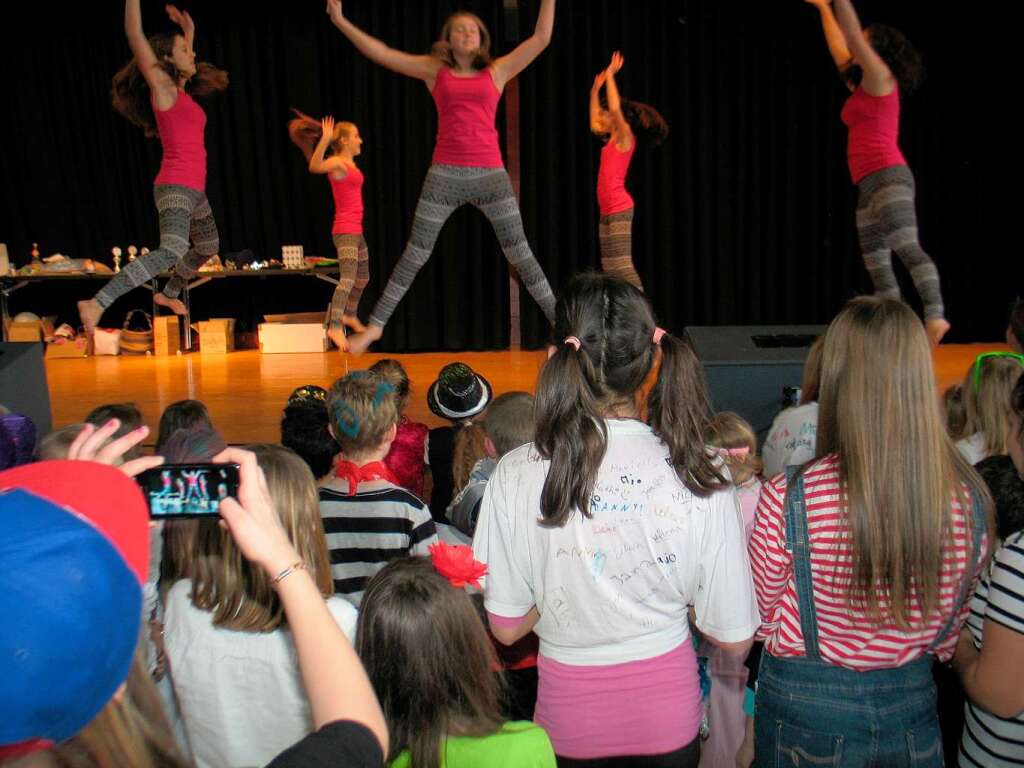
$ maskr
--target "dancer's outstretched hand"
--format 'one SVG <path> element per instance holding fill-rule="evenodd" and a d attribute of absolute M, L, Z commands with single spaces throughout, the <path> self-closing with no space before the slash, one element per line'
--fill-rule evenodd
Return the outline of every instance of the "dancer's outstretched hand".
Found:
<path fill-rule="evenodd" d="M 341 0 L 327 0 L 326 11 L 332 22 L 336 23 L 343 18 L 343 13 Z"/>
<path fill-rule="evenodd" d="M 608 74 L 606 69 L 598 73 L 595 78 L 592 89 L 595 92 L 599 91 L 604 84 L 607 79 Z"/>
<path fill-rule="evenodd" d="M 175 5 L 167 4 L 165 9 L 171 21 L 179 26 L 186 35 L 194 32 L 194 23 L 190 15 L 187 11 L 180 11 Z"/>
<path fill-rule="evenodd" d="M 322 119 L 322 134 L 323 138 L 329 141 L 333 137 L 335 122 L 333 116 L 327 116 Z"/>
<path fill-rule="evenodd" d="M 624 59 L 620 51 L 615 51 L 612 55 L 610 63 L 607 70 L 610 75 L 614 75 L 621 70 L 624 64 Z"/>

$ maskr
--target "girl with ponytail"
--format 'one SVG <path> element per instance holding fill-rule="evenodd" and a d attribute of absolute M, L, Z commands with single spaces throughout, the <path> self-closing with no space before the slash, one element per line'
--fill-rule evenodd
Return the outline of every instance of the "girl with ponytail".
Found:
<path fill-rule="evenodd" d="M 363 141 L 355 124 L 345 121 L 335 123 L 333 116 L 318 121 L 294 109 L 296 117 L 288 123 L 289 137 L 305 155 L 310 173 L 326 175 L 330 183 L 335 206 L 332 236 L 337 253 L 339 268 L 339 280 L 331 302 L 327 334 L 341 352 L 348 349 L 344 325 L 358 332 L 366 330 L 356 314 L 362 292 L 369 280 L 368 249 L 363 233 L 363 206 L 362 189 L 364 177 L 354 160 L 360 154 Z"/>
<path fill-rule="evenodd" d="M 474 542 L 477 557 L 489 564 L 484 600 L 493 634 L 508 644 L 532 630 L 540 637 L 538 701 L 534 720 L 548 731 L 561 765 L 589 765 L 615 758 L 615 765 L 696 766 L 699 755 L 698 729 L 703 715 L 696 660 L 686 621 L 691 610 L 702 634 L 727 651 L 744 655 L 759 623 L 743 534 L 735 512 L 736 496 L 720 458 L 703 441 L 709 410 L 702 370 L 690 345 L 658 328 L 645 295 L 624 280 L 606 275 L 577 276 L 556 308 L 556 344 L 539 377 L 536 395 L 536 442 L 507 453 L 488 482 Z M 642 386 L 660 359 L 655 385 L 644 402 Z"/>

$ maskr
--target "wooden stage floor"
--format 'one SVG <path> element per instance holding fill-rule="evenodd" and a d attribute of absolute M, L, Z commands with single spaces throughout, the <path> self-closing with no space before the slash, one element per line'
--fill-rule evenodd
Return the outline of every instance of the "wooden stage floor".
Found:
<path fill-rule="evenodd" d="M 47 360 L 46 368 L 55 428 L 79 421 L 97 404 L 134 401 L 155 433 L 161 411 L 172 402 L 189 397 L 205 402 L 218 429 L 229 443 L 277 442 L 281 412 L 291 390 L 303 384 L 317 384 L 328 389 L 333 381 L 351 370 L 365 368 L 386 355 L 368 354 L 356 359 L 335 352 L 323 353 L 262 355 L 254 349 L 223 354 L 190 354 L 171 357 L 129 356 Z M 533 390 L 545 351 L 506 351 L 393 355 L 408 369 L 413 389 L 406 415 L 434 427 L 444 423 L 428 410 L 424 394 L 443 364 L 462 359 L 489 380 L 496 394 L 512 390 Z M 977 353 L 1006 348 L 1003 344 L 940 345 L 934 356 L 940 391 L 960 380 Z"/>

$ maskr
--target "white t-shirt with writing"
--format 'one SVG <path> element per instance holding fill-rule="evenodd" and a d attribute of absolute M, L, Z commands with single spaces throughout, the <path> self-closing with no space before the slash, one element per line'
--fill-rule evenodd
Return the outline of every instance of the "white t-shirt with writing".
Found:
<path fill-rule="evenodd" d="M 815 454 L 819 406 L 816 401 L 785 409 L 776 416 L 762 447 L 762 456 L 764 463 L 764 475 L 768 477 L 784 472 L 787 466 L 800 465 L 814 458 Z"/>
<path fill-rule="evenodd" d="M 485 586 L 485 608 L 492 614 L 507 617 L 525 616 L 535 605 L 542 616 L 535 628 L 543 656 L 571 665 L 606 665 L 655 657 L 674 649 L 688 639 L 687 609 L 693 605 L 699 630 L 723 642 L 740 642 L 752 636 L 760 623 L 735 491 L 730 488 L 700 499 L 680 482 L 669 460 L 668 449 L 647 425 L 634 420 L 607 420 L 608 442 L 593 493 L 590 519 L 576 511 L 563 527 L 541 526 L 540 497 L 549 465 L 530 444 L 505 455 L 489 480 L 474 540 L 475 557 L 489 565 Z"/>

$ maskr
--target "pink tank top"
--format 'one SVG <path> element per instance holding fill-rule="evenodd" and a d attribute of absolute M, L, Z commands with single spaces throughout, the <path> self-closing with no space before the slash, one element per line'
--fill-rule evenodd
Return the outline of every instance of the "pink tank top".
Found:
<path fill-rule="evenodd" d="M 609 140 L 602 149 L 598 175 L 597 196 L 601 215 L 606 216 L 633 208 L 635 203 L 625 187 L 625 182 L 629 167 L 636 148 L 636 141 L 634 137 L 631 148 L 624 152 L 619 150 L 614 141 Z"/>
<path fill-rule="evenodd" d="M 206 153 L 204 139 L 206 116 L 204 110 L 183 90 L 179 89 L 175 103 L 170 109 L 162 111 L 153 108 L 158 132 L 162 146 L 163 154 L 160 170 L 154 181 L 155 185 L 170 184 L 184 186 L 201 192 L 205 190 L 206 172 Z"/>
<path fill-rule="evenodd" d="M 900 106 L 898 88 L 894 88 L 889 95 L 878 97 L 869 94 L 859 85 L 845 103 L 841 113 L 841 118 L 848 128 L 848 163 L 852 180 L 856 184 L 870 174 L 888 167 L 907 164 L 898 146 Z"/>
<path fill-rule="evenodd" d="M 438 131 L 432 163 L 437 164 L 492 168 L 504 167 L 494 120 L 501 94 L 495 85 L 490 69 L 485 69 L 470 77 L 456 77 L 447 66 L 442 66 L 438 72 L 432 94 L 438 111 Z"/>
<path fill-rule="evenodd" d="M 335 215 L 331 234 L 363 234 L 362 226 L 364 209 L 362 197 L 362 188 L 364 181 L 364 176 L 357 167 L 352 166 L 347 169 L 345 177 L 340 180 L 335 179 L 332 175 L 328 175 L 335 204 Z"/>

